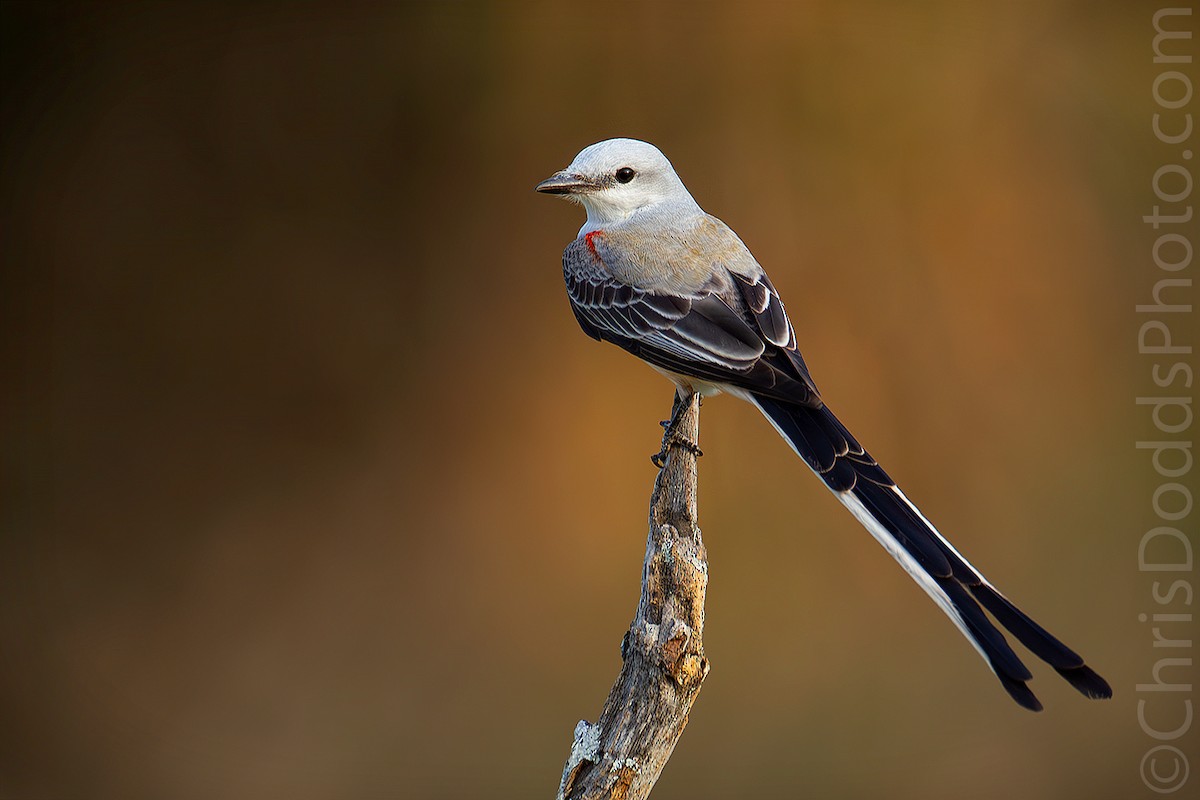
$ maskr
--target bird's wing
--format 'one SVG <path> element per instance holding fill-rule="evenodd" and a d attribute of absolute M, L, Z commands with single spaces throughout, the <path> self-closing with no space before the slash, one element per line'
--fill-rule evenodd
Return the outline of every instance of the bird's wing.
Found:
<path fill-rule="evenodd" d="M 804 404 L 820 402 L 818 392 L 795 346 L 794 332 L 776 292 L 763 272 L 748 276 L 732 272 L 716 263 L 707 279 L 695 288 L 637 286 L 614 276 L 627 271 L 610 264 L 621 255 L 612 249 L 603 250 L 603 260 L 594 247 L 580 239 L 568 246 L 563 256 L 564 278 L 572 309 L 584 332 L 596 339 L 612 342 L 660 368 L 710 381 L 732 384 L 757 393 Z"/>
<path fill-rule="evenodd" d="M 987 661 L 1009 694 L 1021 705 L 1036 710 L 1042 707 L 1025 682 L 1032 676 L 982 609 L 1084 694 L 1094 698 L 1111 696 L 1110 686 L 1075 653 L 1013 605 L 952 547 L 823 403 L 796 348 L 794 332 L 776 292 L 757 263 L 732 270 L 719 263 L 703 263 L 705 279 L 669 285 L 672 264 L 660 262 L 640 287 L 615 275 L 637 275 L 637 265 L 622 264 L 620 251 L 578 239 L 564 254 L 564 273 L 573 311 L 585 331 L 594 338 L 610 341 L 663 369 L 727 385 L 728 390 L 754 403 L 839 499 L 932 598 Z"/>

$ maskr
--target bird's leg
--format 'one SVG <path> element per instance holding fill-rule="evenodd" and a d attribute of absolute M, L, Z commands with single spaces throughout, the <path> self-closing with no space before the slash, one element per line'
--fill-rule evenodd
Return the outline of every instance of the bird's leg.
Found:
<path fill-rule="evenodd" d="M 665 430 L 659 452 L 651 456 L 652 463 L 661 470 L 665 466 L 668 450 L 673 446 L 678 446 L 688 450 L 698 457 L 704 455 L 697 444 L 679 434 L 677 428 L 682 417 L 689 405 L 691 395 L 684 397 L 676 391 L 670 419 L 659 422 Z"/>
<path fill-rule="evenodd" d="M 664 429 L 664 433 L 660 449 L 657 453 L 651 456 L 652 463 L 661 470 L 665 466 L 667 452 L 672 442 L 672 436 L 685 407 L 684 401 L 679 392 L 674 392 L 673 397 L 673 403 L 670 418 L 659 423 Z"/>

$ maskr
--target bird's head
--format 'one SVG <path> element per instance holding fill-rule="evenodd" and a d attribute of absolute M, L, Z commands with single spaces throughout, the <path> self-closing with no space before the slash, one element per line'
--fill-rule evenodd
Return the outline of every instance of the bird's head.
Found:
<path fill-rule="evenodd" d="M 667 159 L 654 145 L 634 139 L 616 138 L 593 144 L 580 152 L 568 167 L 556 173 L 536 186 L 536 191 L 560 196 L 570 201 L 583 204 L 588 214 L 588 227 L 598 227 L 626 220 L 635 213 L 651 209 L 700 210 Z"/>

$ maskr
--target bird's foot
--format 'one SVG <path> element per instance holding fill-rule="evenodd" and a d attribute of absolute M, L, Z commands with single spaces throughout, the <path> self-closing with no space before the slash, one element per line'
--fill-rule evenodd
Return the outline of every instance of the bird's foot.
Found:
<path fill-rule="evenodd" d="M 677 394 L 674 401 L 671 418 L 660 422 L 660 424 L 665 430 L 660 450 L 650 457 L 652 462 L 657 468 L 662 469 L 665 465 L 668 452 L 672 447 L 680 447 L 692 453 L 696 458 L 703 455 L 697 443 L 690 440 L 678 433 L 677 428 L 682 417 L 689 405 L 690 397 L 686 400 Z"/>
<path fill-rule="evenodd" d="M 660 451 L 649 458 L 658 469 L 665 467 L 667 454 L 671 448 L 680 448 L 688 451 L 698 458 L 703 456 L 703 452 L 696 442 L 690 440 L 671 430 L 664 438 Z"/>

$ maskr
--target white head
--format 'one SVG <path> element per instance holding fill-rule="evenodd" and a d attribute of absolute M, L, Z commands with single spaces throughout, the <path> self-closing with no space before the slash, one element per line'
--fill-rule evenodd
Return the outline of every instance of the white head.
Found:
<path fill-rule="evenodd" d="M 536 191 L 558 195 L 570 201 L 584 204 L 589 219 L 584 229 L 593 229 L 630 219 L 633 215 L 652 210 L 676 212 L 700 212 L 699 208 L 676 174 L 667 158 L 653 145 L 636 139 L 618 138 L 595 143 L 581 151 L 567 168 L 558 172 L 538 185 Z"/>

